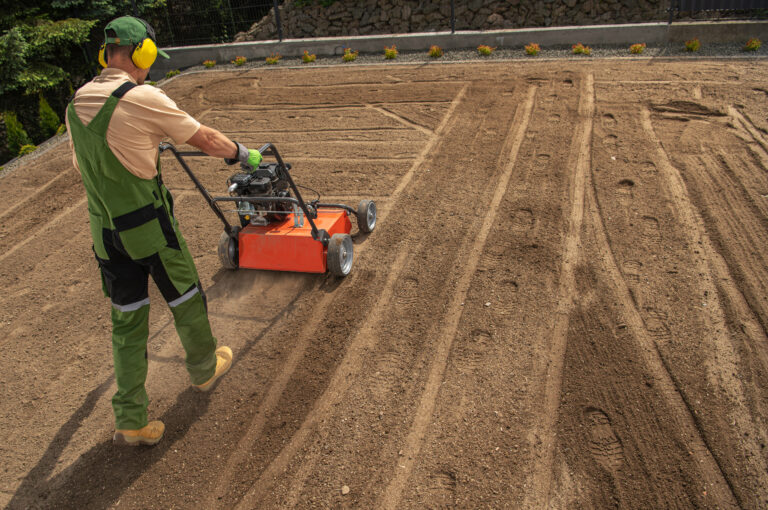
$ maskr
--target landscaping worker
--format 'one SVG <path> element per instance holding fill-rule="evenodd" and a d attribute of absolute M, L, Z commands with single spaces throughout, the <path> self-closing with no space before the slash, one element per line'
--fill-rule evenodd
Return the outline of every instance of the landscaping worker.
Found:
<path fill-rule="evenodd" d="M 157 49 L 153 29 L 143 20 L 126 16 L 111 21 L 105 28 L 105 43 L 99 53 L 99 60 L 104 68 L 101 74 L 79 89 L 67 109 L 67 125 L 73 150 L 73 163 L 80 172 L 86 190 L 93 247 L 100 268 L 104 293 L 111 301 L 113 355 L 117 389 L 112 401 L 116 423 L 113 441 L 118 444 L 156 444 L 162 437 L 165 428 L 161 421 L 147 422 L 148 397 L 146 392 L 148 324 L 149 311 L 148 274 L 152 277 L 172 311 L 177 331 L 186 354 L 186 366 L 195 389 L 208 392 L 233 363 L 230 347 L 218 347 L 208 321 L 206 301 L 194 263 L 173 214 L 173 200 L 161 177 L 157 144 L 167 136 L 177 143 L 189 143 L 212 156 L 226 158 L 228 164 L 259 165 L 261 154 L 232 141 L 216 130 L 202 125 L 182 110 L 158 88 L 143 84 L 158 53 L 168 59 L 167 53 Z"/>

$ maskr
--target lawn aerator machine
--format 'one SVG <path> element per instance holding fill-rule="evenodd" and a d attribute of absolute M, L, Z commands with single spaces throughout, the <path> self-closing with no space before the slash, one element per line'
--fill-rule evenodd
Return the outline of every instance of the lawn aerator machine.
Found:
<path fill-rule="evenodd" d="M 274 162 L 263 162 L 256 168 L 245 167 L 227 179 L 229 196 L 211 196 L 194 174 L 186 162 L 185 157 L 208 156 L 202 152 L 181 152 L 168 142 L 159 145 L 160 152 L 171 151 L 225 227 L 218 244 L 218 255 L 223 266 L 228 269 L 244 268 L 317 273 L 329 272 L 337 276 L 346 276 L 352 269 L 354 251 L 349 216 L 355 215 L 359 231 L 371 233 L 376 225 L 376 204 L 371 200 L 362 200 L 356 209 L 342 204 L 320 203 L 319 198 L 306 203 L 289 173 L 291 165 L 284 162 L 275 146 L 267 143 L 258 150 L 264 157 L 273 156 Z M 219 203 L 234 202 L 240 225 L 230 225 Z"/>

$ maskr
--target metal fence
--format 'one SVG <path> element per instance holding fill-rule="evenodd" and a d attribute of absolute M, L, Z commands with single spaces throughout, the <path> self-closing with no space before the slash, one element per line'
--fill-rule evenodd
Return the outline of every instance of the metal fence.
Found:
<path fill-rule="evenodd" d="M 403 0 L 395 4 L 387 2 L 387 14 L 379 14 L 384 2 L 349 2 L 320 0 L 167 0 L 163 6 L 139 13 L 155 26 L 160 46 L 182 46 L 233 42 L 237 34 L 251 30 L 247 40 L 294 38 L 427 31 L 483 30 L 487 29 L 579 25 L 630 22 L 664 21 L 668 13 L 669 22 L 697 13 L 715 13 L 719 17 L 767 17 L 768 0 L 651 0 L 636 3 L 624 1 L 605 2 L 574 0 L 550 0 L 545 2 L 530 0 L 488 2 L 479 0 Z M 261 21 L 256 31 L 251 28 Z M 407 8 L 410 16 L 403 14 Z"/>
<path fill-rule="evenodd" d="M 743 10 L 764 9 L 768 8 L 768 0 L 672 0 L 672 8 L 679 11 L 687 11 L 692 12 L 714 10 Z"/>
<path fill-rule="evenodd" d="M 231 42 L 238 33 L 247 30 L 254 22 L 263 18 L 277 4 L 277 0 L 167 0 L 164 6 L 141 14 L 156 28 L 159 46 L 182 46 Z"/>
<path fill-rule="evenodd" d="M 711 16 L 714 14 L 718 16 L 724 14 L 726 19 L 737 18 L 737 19 L 748 18 L 765 18 L 768 13 L 768 0 L 670 0 L 669 17 L 669 23 L 671 23 L 683 13 L 687 13 L 690 17 L 699 14 L 703 14 Z"/>

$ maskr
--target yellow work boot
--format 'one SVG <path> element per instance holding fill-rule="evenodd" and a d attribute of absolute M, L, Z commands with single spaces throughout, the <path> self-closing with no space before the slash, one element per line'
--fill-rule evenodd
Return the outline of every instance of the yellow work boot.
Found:
<path fill-rule="evenodd" d="M 199 385 L 192 385 L 196 390 L 206 392 L 212 389 L 218 379 L 227 373 L 232 364 L 233 354 L 231 349 L 225 345 L 216 349 L 217 364 L 214 375 L 207 381 Z"/>
<path fill-rule="evenodd" d="M 113 443 L 119 445 L 137 446 L 142 445 L 155 445 L 161 440 L 164 433 L 165 427 L 161 421 L 157 420 L 148 423 L 145 427 L 135 430 L 116 429 L 113 438 Z"/>

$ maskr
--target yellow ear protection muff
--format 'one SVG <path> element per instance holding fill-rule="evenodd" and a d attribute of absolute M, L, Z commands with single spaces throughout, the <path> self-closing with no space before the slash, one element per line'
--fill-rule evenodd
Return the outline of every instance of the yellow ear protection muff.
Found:
<path fill-rule="evenodd" d="M 139 69 L 149 69 L 154 62 L 157 56 L 157 47 L 154 41 L 150 38 L 146 38 L 136 46 L 132 54 L 132 61 Z"/>
<path fill-rule="evenodd" d="M 134 47 L 131 58 L 135 66 L 141 69 L 147 69 L 151 67 L 157 57 L 158 51 L 155 41 L 155 33 L 151 26 L 143 20 L 139 18 L 131 18 L 142 23 L 144 30 L 144 36 Z M 121 44 L 121 39 L 119 35 L 116 37 L 105 37 L 105 41 L 99 49 L 98 60 L 101 66 L 107 68 L 106 44 Z M 117 35 L 119 28 L 118 23 L 125 18 L 120 18 L 107 25 L 105 32 L 108 30 L 114 30 Z M 131 38 L 128 36 L 127 40 L 131 43 Z"/>
<path fill-rule="evenodd" d="M 156 37 L 153 29 L 148 23 L 141 19 L 137 18 L 146 27 L 146 36 L 135 48 L 132 55 L 132 61 L 139 69 L 149 69 L 154 62 L 158 53 L 155 41 Z"/>
<path fill-rule="evenodd" d="M 106 56 L 106 50 L 105 52 L 106 43 L 104 43 L 100 46 L 98 54 L 98 61 L 101 66 L 105 68 L 107 67 Z"/>

